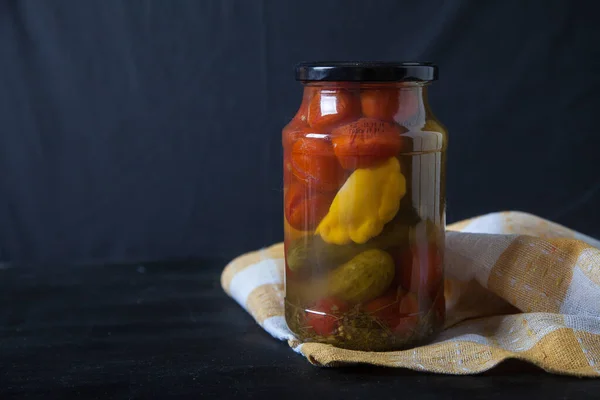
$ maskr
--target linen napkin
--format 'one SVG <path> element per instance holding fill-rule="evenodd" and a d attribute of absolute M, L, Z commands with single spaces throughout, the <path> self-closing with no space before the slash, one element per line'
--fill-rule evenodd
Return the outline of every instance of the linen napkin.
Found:
<path fill-rule="evenodd" d="M 329 367 L 353 364 L 368 364 L 448 374 L 473 374 L 483 372 L 510 358 L 530 362 L 551 373 L 592 377 L 600 377 L 600 241 L 544 219 L 523 212 L 498 212 L 469 219 L 448 226 L 445 257 L 447 320 L 444 330 L 434 342 L 414 349 L 388 352 L 366 352 L 342 349 L 327 344 L 303 343 L 294 337 L 284 320 L 284 256 L 282 243 L 242 255 L 230 262 L 223 271 L 221 281 L 223 290 L 249 312 L 264 330 L 279 340 L 287 340 L 291 348 L 316 365 Z"/>

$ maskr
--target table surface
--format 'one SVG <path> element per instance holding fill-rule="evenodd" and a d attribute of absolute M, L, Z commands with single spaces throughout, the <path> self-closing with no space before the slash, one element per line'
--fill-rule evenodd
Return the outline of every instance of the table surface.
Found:
<path fill-rule="evenodd" d="M 270 393 L 288 398 L 306 399 L 312 396 L 347 399 L 405 397 L 429 399 L 466 398 L 498 399 L 513 396 L 568 399 L 597 398 L 600 394 L 600 380 L 574 378 L 551 375 L 521 362 L 510 361 L 480 376 L 449 376 L 419 373 L 400 369 L 353 367 L 330 369 L 314 367 L 284 343 L 271 338 L 232 300 L 221 291 L 219 279 L 223 261 L 207 260 L 194 262 L 161 264 L 54 267 L 19 266 L 0 268 L 0 398 L 85 398 L 162 398 L 197 396 L 235 398 L 251 396 L 260 398 Z"/>

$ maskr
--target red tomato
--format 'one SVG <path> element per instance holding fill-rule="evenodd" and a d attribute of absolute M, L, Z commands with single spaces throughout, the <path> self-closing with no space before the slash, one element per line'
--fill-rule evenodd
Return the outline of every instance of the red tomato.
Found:
<path fill-rule="evenodd" d="M 401 297 L 400 301 L 399 310 L 400 316 L 394 330 L 400 333 L 411 333 L 417 327 L 419 320 L 419 303 L 417 298 L 414 293 L 407 292 Z"/>
<path fill-rule="evenodd" d="M 398 109 L 399 99 L 399 94 L 397 88 L 386 88 L 384 89 L 368 89 L 361 91 L 361 102 L 362 112 L 365 117 L 381 119 L 382 120 L 392 120 Z"/>
<path fill-rule="evenodd" d="M 302 102 L 296 114 L 293 119 L 293 120 L 302 122 L 307 124 L 309 106 L 312 99 L 317 92 L 318 94 L 318 88 L 310 86 L 305 86 L 304 89 Z"/>
<path fill-rule="evenodd" d="M 303 99 L 301 104 L 297 112 L 293 118 L 284 128 L 282 132 L 282 141 L 284 148 L 286 148 L 293 145 L 297 139 L 304 137 L 308 134 L 315 133 L 315 130 L 310 128 L 307 121 L 308 111 L 308 107 L 312 98 L 317 91 L 316 88 L 312 87 L 306 86 L 304 90 Z"/>
<path fill-rule="evenodd" d="M 347 90 L 343 89 L 322 89 L 313 95 L 308 106 L 307 121 L 310 127 L 322 132 L 326 131 L 340 124 L 348 122 L 357 117 L 360 111 L 359 98 Z"/>
<path fill-rule="evenodd" d="M 282 131 L 282 143 L 285 150 L 290 147 L 300 138 L 304 137 L 311 132 L 311 131 L 306 122 L 294 119 L 287 124 Z"/>
<path fill-rule="evenodd" d="M 396 264 L 400 269 L 399 273 L 395 274 L 398 276 L 400 285 L 406 290 L 411 290 L 413 287 L 412 282 L 413 270 L 416 269 L 418 270 L 418 263 L 415 267 L 415 259 L 413 256 L 412 249 L 410 250 L 405 250 L 399 254 L 399 260 Z"/>
<path fill-rule="evenodd" d="M 327 214 L 330 205 L 333 200 L 335 193 L 327 193 L 311 192 L 303 185 L 297 182 L 292 182 L 289 188 L 285 195 L 285 205 L 284 209 L 286 218 L 289 224 L 294 228 L 298 230 L 310 230 L 315 228 L 321 220 Z"/>
<path fill-rule="evenodd" d="M 343 302 L 334 298 L 325 298 L 316 303 L 313 307 L 306 311 L 306 322 L 319 335 L 325 336 L 333 334 L 338 325 L 338 319 L 340 314 L 348 310 L 348 306 Z"/>
<path fill-rule="evenodd" d="M 334 130 L 332 140 L 334 152 L 343 168 L 349 170 L 372 167 L 388 159 L 397 155 L 402 146 L 401 127 L 395 123 L 391 123 L 372 118 L 362 118 L 357 121 L 340 127 Z"/>
<path fill-rule="evenodd" d="M 432 297 L 436 294 L 439 288 L 443 284 L 442 280 L 443 274 L 442 258 L 439 249 L 434 244 L 428 244 L 427 247 L 414 245 L 408 250 L 401 254 L 400 259 L 401 270 L 400 277 L 400 283 L 404 289 L 419 293 L 424 290 Z"/>
<path fill-rule="evenodd" d="M 399 289 L 373 300 L 365 305 L 364 309 L 369 313 L 394 331 L 400 333 L 409 333 L 416 328 L 419 320 L 419 304 L 416 296 L 412 293 Z"/>
<path fill-rule="evenodd" d="M 291 156 L 288 152 L 284 151 L 283 158 L 284 169 L 283 174 L 283 178 L 284 189 L 288 189 L 294 179 L 293 173 L 292 169 Z"/>
<path fill-rule="evenodd" d="M 400 297 L 399 306 L 399 313 L 403 316 L 409 316 L 413 314 L 419 314 L 419 305 L 418 300 L 415 294 L 411 292 L 403 292 Z"/>
<path fill-rule="evenodd" d="M 343 184 L 345 177 L 345 173 L 339 164 L 335 156 L 331 142 L 327 139 L 315 137 L 302 137 L 297 140 L 292 147 L 291 162 L 292 172 L 300 181 L 305 182 L 308 187 L 321 191 L 335 191 Z"/>
<path fill-rule="evenodd" d="M 392 329 L 397 325 L 399 318 L 399 305 L 398 294 L 396 290 L 394 290 L 382 296 L 371 301 L 364 306 L 364 310 Z"/>

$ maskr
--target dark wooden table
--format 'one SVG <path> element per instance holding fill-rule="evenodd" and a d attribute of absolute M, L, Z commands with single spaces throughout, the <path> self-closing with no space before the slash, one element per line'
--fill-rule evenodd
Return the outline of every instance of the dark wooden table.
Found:
<path fill-rule="evenodd" d="M 65 399 L 122 398 L 197 398 L 201 397 L 230 398 L 264 397 L 269 394 L 288 399 L 358 399 L 417 398 L 432 399 L 471 398 L 502 399 L 515 396 L 544 399 L 567 399 L 600 398 L 600 380 L 570 378 L 552 375 L 523 363 L 509 362 L 484 375 L 460 377 L 417 373 L 405 370 L 362 367 L 327 369 L 315 367 L 261 330 L 245 312 L 221 291 L 219 277 L 224 261 L 208 260 L 189 263 L 60 267 L 17 266 L 0 268 L 0 399 L 17 398 Z"/>

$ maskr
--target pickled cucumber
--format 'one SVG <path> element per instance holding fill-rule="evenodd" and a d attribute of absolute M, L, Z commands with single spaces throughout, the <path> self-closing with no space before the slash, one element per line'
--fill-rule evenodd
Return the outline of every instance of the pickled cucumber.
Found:
<path fill-rule="evenodd" d="M 306 269 L 314 270 L 317 266 L 328 269 L 338 266 L 365 251 L 371 249 L 384 249 L 406 243 L 409 238 L 409 232 L 410 226 L 414 226 L 420 219 L 414 209 L 411 207 L 406 209 L 401 209 L 397 216 L 385 226 L 381 234 L 362 244 L 351 243 L 344 245 L 339 245 L 327 243 L 318 235 L 305 236 L 292 242 L 286 252 L 286 259 L 288 267 L 291 271 L 296 272 Z"/>
<path fill-rule="evenodd" d="M 395 271 L 395 266 L 392 257 L 385 251 L 378 249 L 370 249 L 359 254 L 346 263 L 331 271 L 327 278 L 328 294 L 334 297 L 350 303 L 357 304 L 371 300 L 381 295 L 390 285 L 394 279 Z"/>

